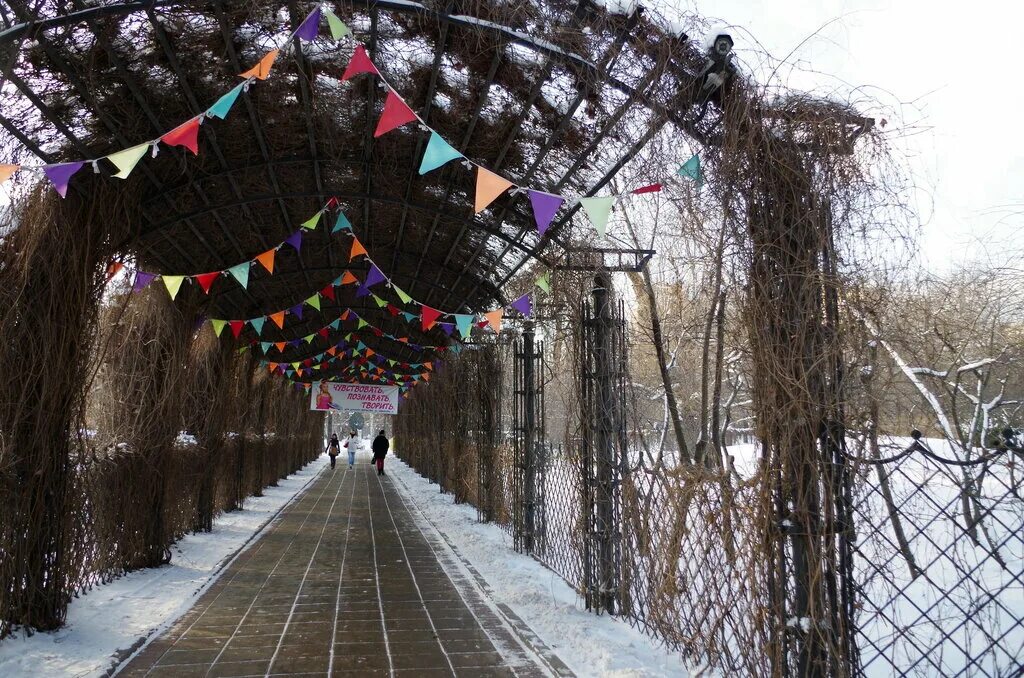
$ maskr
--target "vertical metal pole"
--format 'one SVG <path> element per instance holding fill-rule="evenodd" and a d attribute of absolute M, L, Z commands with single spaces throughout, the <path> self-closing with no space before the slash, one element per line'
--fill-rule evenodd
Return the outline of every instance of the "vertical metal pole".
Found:
<path fill-rule="evenodd" d="M 523 496 L 524 526 L 523 545 L 526 553 L 532 554 L 534 549 L 536 491 L 536 441 L 537 437 L 536 412 L 536 386 L 534 342 L 534 328 L 532 322 L 526 322 L 523 331 L 522 369 L 523 409 L 523 457 L 524 489 Z"/>
<path fill-rule="evenodd" d="M 599 568 L 599 603 L 601 608 L 610 614 L 615 614 L 614 557 L 614 532 L 613 469 L 615 464 L 616 434 L 616 406 L 612 342 L 614 334 L 610 275 L 605 271 L 597 275 L 593 291 L 594 305 L 594 357 L 596 392 L 595 425 L 596 486 L 595 499 L 596 536 L 598 541 Z"/>

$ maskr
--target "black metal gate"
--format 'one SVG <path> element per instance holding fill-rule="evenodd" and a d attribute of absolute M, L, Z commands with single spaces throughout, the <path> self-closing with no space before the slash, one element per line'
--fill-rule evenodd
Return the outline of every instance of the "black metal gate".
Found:
<path fill-rule="evenodd" d="M 536 341 L 533 324 L 527 323 L 520 338 L 514 343 L 513 380 L 513 428 L 512 432 L 513 466 L 516 472 L 512 474 L 512 529 L 514 548 L 518 551 L 532 554 L 537 550 L 543 550 L 545 534 L 543 470 L 546 462 L 544 390 L 541 376 L 543 343 Z"/>

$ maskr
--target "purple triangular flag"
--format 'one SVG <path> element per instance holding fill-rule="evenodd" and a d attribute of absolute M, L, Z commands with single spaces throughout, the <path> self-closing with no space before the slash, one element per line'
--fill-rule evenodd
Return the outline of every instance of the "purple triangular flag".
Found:
<path fill-rule="evenodd" d="M 136 271 L 135 279 L 133 285 L 133 292 L 137 293 L 146 287 L 151 282 L 155 279 L 156 274 L 149 273 L 141 271 Z"/>
<path fill-rule="evenodd" d="M 302 311 L 303 311 L 302 307 L 303 305 L 301 303 L 289 309 L 289 312 L 296 316 L 302 321 L 303 316 Z"/>
<path fill-rule="evenodd" d="M 370 294 L 370 290 L 366 284 L 363 284 L 358 287 L 354 297 L 359 298 L 364 297 Z"/>
<path fill-rule="evenodd" d="M 321 11 L 318 7 L 309 14 L 295 32 L 295 36 L 306 41 L 312 41 L 317 37 L 321 15 Z"/>
<path fill-rule="evenodd" d="M 532 313 L 532 302 L 529 294 L 525 294 L 510 304 L 510 307 L 521 313 L 525 317 L 530 317 Z"/>
<path fill-rule="evenodd" d="M 47 165 L 43 167 L 44 174 L 51 182 L 58 193 L 62 198 L 66 196 L 69 181 L 71 177 L 83 167 L 84 163 L 83 161 L 53 165 Z"/>
<path fill-rule="evenodd" d="M 299 346 L 302 342 L 302 340 L 298 338 L 287 341 L 290 347 Z"/>
<path fill-rule="evenodd" d="M 300 251 L 301 244 L 302 240 L 302 234 L 301 230 L 297 230 L 287 238 L 284 242 L 292 246 L 296 251 Z"/>
<path fill-rule="evenodd" d="M 451 336 L 454 330 L 455 326 L 453 323 L 446 323 L 442 322 L 438 324 L 447 336 Z"/>
<path fill-rule="evenodd" d="M 529 196 L 534 213 L 535 219 L 539 233 L 543 235 L 551 223 L 555 215 L 564 202 L 562 197 L 545 193 L 530 190 Z"/>
<path fill-rule="evenodd" d="M 195 320 L 193 327 L 193 332 L 200 330 L 202 326 L 207 320 L 206 316 L 202 315 L 198 315 Z"/>
<path fill-rule="evenodd" d="M 386 277 L 375 264 L 371 264 L 371 266 L 364 283 L 363 286 L 367 288 L 384 281 Z"/>

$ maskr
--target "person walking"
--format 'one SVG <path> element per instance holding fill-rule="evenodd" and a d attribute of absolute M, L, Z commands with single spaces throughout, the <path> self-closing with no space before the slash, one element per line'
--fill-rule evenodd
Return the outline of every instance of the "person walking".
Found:
<path fill-rule="evenodd" d="M 358 436 L 356 431 L 352 430 L 350 433 L 350 437 L 345 444 L 348 454 L 348 466 L 350 470 L 354 467 L 355 454 L 361 447 L 361 440 Z"/>
<path fill-rule="evenodd" d="M 372 442 L 373 459 L 377 467 L 378 475 L 385 475 L 384 470 L 384 460 L 389 448 L 389 441 L 385 435 L 385 431 L 382 429 Z"/>
<path fill-rule="evenodd" d="M 330 458 L 330 464 L 332 469 L 335 468 L 336 458 L 340 452 L 340 445 L 338 437 L 336 433 L 332 433 L 330 441 L 325 449 L 328 453 Z"/>

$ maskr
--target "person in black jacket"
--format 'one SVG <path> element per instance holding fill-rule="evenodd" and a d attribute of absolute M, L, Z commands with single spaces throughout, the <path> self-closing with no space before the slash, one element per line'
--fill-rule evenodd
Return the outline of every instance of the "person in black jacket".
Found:
<path fill-rule="evenodd" d="M 382 429 L 372 442 L 373 459 L 377 467 L 378 475 L 385 475 L 383 468 L 385 457 L 389 448 L 389 441 L 385 435 L 385 431 Z"/>

